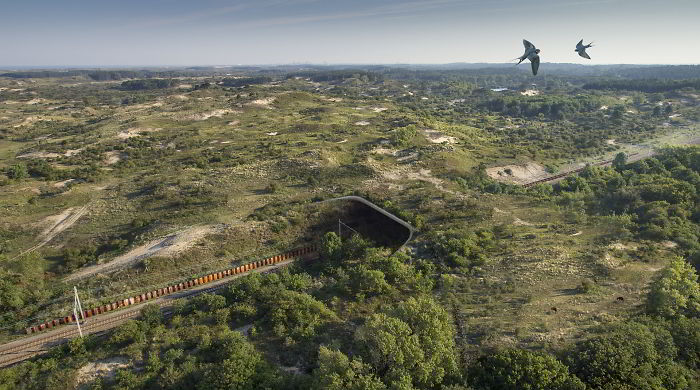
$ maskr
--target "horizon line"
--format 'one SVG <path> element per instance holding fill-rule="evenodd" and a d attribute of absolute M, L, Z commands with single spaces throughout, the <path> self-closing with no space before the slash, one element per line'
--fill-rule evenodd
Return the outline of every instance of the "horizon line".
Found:
<path fill-rule="evenodd" d="M 78 64 L 66 65 L 0 65 L 0 70 L 15 70 L 32 69 L 36 70 L 47 69 L 112 69 L 135 68 L 175 68 L 208 67 L 230 68 L 237 67 L 267 67 L 290 66 L 426 66 L 465 65 L 516 65 L 515 63 L 505 62 L 468 62 L 420 63 L 396 62 L 388 63 L 356 62 L 323 63 L 311 62 L 287 62 L 285 63 L 262 63 L 240 64 L 127 64 L 76 65 Z M 700 66 L 700 63 L 613 63 L 585 64 L 569 62 L 544 62 L 541 64 L 560 65 L 570 65 L 587 67 L 608 66 Z"/>

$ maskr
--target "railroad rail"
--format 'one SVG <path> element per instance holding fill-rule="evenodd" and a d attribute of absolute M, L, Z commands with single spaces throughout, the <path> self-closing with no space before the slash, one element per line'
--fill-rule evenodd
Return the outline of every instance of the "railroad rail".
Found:
<path fill-rule="evenodd" d="M 561 173 L 541 179 L 530 182 L 522 185 L 525 187 L 529 187 L 533 186 L 537 184 L 544 183 L 556 180 L 574 174 L 582 172 L 587 167 L 584 167 Z M 613 160 L 611 159 L 600 162 L 592 164 L 590 165 L 597 166 L 604 166 L 612 164 Z M 634 153 L 629 155 L 629 157 L 635 156 L 640 153 Z"/>
<path fill-rule="evenodd" d="M 314 246 L 308 246 L 265 259 L 245 264 L 241 266 L 209 274 L 186 282 L 160 289 L 138 296 L 138 301 L 133 297 L 121 300 L 121 304 L 114 309 L 106 311 L 94 311 L 108 305 L 93 309 L 85 310 L 84 314 L 91 311 L 90 318 L 81 323 L 82 334 L 92 334 L 102 332 L 112 328 L 132 318 L 139 316 L 142 307 L 137 304 L 149 301 L 163 308 L 171 305 L 178 300 L 222 289 L 234 279 L 253 273 L 262 273 L 271 271 L 287 265 L 299 258 L 312 256 L 316 250 Z M 65 317 L 54 326 L 54 320 L 34 327 L 27 328 L 32 330 L 27 332 L 36 334 L 0 346 L 0 367 L 8 366 L 46 352 L 52 347 L 66 342 L 78 335 L 78 328 L 74 325 L 75 317 Z M 176 291 L 170 287 L 179 285 L 190 286 Z M 49 322 L 53 324 L 49 327 L 45 326 Z M 66 321 L 65 318 L 72 318 L 72 321 Z"/>

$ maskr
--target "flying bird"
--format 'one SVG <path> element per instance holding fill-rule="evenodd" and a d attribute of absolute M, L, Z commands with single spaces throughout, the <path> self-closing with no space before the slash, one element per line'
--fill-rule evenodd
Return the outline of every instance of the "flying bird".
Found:
<path fill-rule="evenodd" d="M 539 56 L 540 50 L 535 47 L 532 43 L 524 39 L 523 40 L 523 44 L 525 48 L 525 51 L 523 55 L 515 59 L 519 60 L 518 65 L 526 59 L 530 60 L 532 69 L 533 75 L 537 75 L 538 67 L 539 69 L 540 60 Z"/>
<path fill-rule="evenodd" d="M 581 41 L 577 43 L 575 51 L 582 57 L 587 59 L 591 59 L 589 55 L 584 51 L 588 48 L 593 46 L 591 41 L 588 45 L 583 45 L 583 38 Z"/>

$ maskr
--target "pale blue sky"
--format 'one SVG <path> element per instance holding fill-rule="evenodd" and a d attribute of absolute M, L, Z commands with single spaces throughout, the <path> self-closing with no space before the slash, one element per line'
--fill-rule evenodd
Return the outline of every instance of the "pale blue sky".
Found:
<path fill-rule="evenodd" d="M 700 36 L 700 0 L 572 0 L 550 1 L 497 0 L 487 1 L 453 0 L 287 0 L 200 0 L 119 0 L 0 0 L 0 66 L 121 65 L 279 64 L 286 63 L 408 63 L 505 62 L 523 53 L 521 39 L 527 38 L 541 49 L 543 62 L 568 62 L 592 64 L 639 63 L 700 64 L 700 49 L 697 40 Z M 583 60 L 572 50 L 581 37 L 597 46 L 589 50 L 592 61 Z"/>

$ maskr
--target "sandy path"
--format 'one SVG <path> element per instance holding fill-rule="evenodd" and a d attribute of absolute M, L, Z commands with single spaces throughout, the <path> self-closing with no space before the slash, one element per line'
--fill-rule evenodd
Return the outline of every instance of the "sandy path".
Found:
<path fill-rule="evenodd" d="M 139 260 L 154 256 L 173 256 L 187 249 L 193 245 L 203 237 L 216 231 L 217 226 L 194 226 L 148 242 L 124 254 L 117 257 L 106 263 L 90 266 L 77 271 L 65 278 L 64 281 L 70 281 L 110 270 L 127 266 Z"/>
<path fill-rule="evenodd" d="M 69 208 L 65 210 L 60 214 L 48 217 L 44 220 L 52 224 L 42 232 L 39 237 L 42 238 L 42 241 L 30 248 L 22 252 L 12 259 L 15 259 L 24 255 L 32 252 L 44 246 L 59 234 L 69 228 L 74 224 L 87 212 L 89 204 L 88 204 L 77 209 L 73 208 Z"/>

